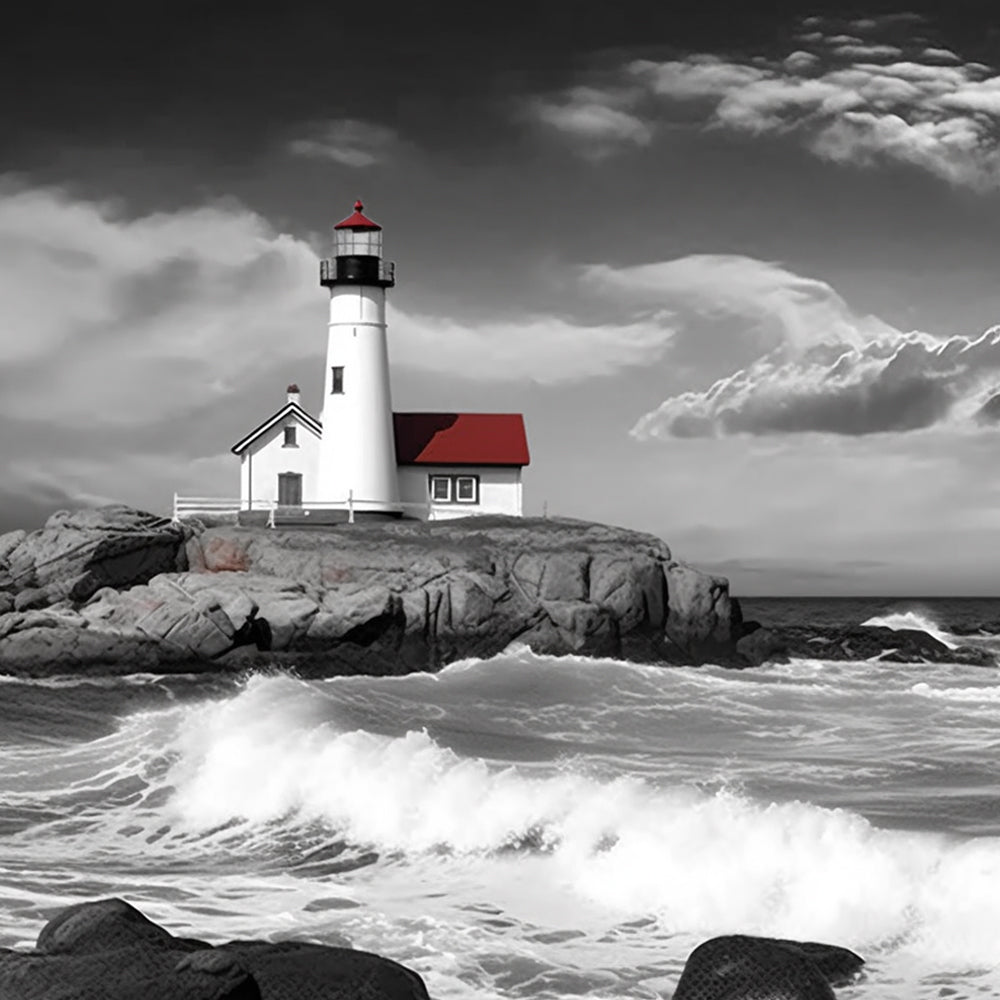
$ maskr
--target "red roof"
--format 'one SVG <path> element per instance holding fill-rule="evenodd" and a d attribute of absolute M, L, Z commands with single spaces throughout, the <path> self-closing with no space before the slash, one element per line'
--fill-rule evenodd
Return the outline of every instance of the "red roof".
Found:
<path fill-rule="evenodd" d="M 393 413 L 397 464 L 484 465 L 523 466 L 530 462 L 522 414 L 464 413 Z"/>
<path fill-rule="evenodd" d="M 357 229 L 379 230 L 383 228 L 362 214 L 363 205 L 361 201 L 357 200 L 354 206 L 355 212 L 335 225 L 334 229 L 342 229 L 346 228 Z"/>

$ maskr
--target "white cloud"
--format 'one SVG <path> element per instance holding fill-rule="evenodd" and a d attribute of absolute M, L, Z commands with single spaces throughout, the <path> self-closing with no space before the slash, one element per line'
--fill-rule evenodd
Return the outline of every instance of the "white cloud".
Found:
<path fill-rule="evenodd" d="M 618 374 L 628 368 L 649 365 L 662 358 L 674 335 L 669 310 L 654 311 L 639 319 L 596 325 L 581 325 L 557 316 L 540 316 L 509 321 L 463 324 L 444 318 L 403 314 L 392 310 L 388 318 L 392 328 L 392 363 L 452 377 L 482 381 L 533 381 L 547 386 Z"/>
<path fill-rule="evenodd" d="M 845 58 L 862 60 L 884 58 L 888 59 L 897 58 L 903 55 L 903 50 L 895 46 L 880 44 L 867 44 L 858 42 L 839 45 L 833 49 L 833 54 Z"/>
<path fill-rule="evenodd" d="M 624 146 L 647 146 L 653 137 L 653 127 L 626 109 L 633 99 L 633 94 L 625 89 L 601 89 L 583 86 L 571 88 L 557 98 L 535 98 L 523 109 L 526 116 L 544 125 L 582 141 L 582 151 L 599 159 Z"/>
<path fill-rule="evenodd" d="M 758 434 L 790 434 L 813 431 L 850 435 L 917 430 L 946 422 L 970 428 L 977 421 L 995 422 L 999 404 L 987 405 L 1000 391 L 1000 327 L 973 341 L 963 337 L 944 339 L 920 333 L 905 333 L 871 316 L 858 316 L 827 283 L 796 275 L 777 265 L 742 257 L 699 255 L 668 262 L 621 269 L 589 268 L 587 279 L 642 306 L 670 308 L 676 330 L 668 360 L 702 351 L 700 371 L 709 371 L 705 359 L 722 355 L 732 360 L 728 372 L 707 383 L 704 389 L 675 394 L 637 421 L 631 433 L 640 439 Z"/>
<path fill-rule="evenodd" d="M 0 334 L 0 412 L 15 414 L 33 410 L 41 399 L 50 420 L 85 420 L 93 424 L 150 424 L 196 400 L 219 395 L 220 377 L 233 386 L 291 353 L 306 350 L 306 319 L 316 311 L 316 259 L 305 243 L 273 232 L 263 219 L 248 211 L 222 207 L 199 208 L 126 220 L 110 205 L 74 201 L 57 190 L 17 190 L 8 185 L 0 195 L 0 298 L 4 303 L 4 321 Z"/>
<path fill-rule="evenodd" d="M 626 145 L 650 145 L 660 116 L 673 114 L 668 105 L 688 104 L 706 126 L 760 135 L 797 135 L 805 147 L 825 159 L 870 168 L 894 162 L 913 166 L 958 185 L 984 191 L 1000 188 L 1000 77 L 979 63 L 954 64 L 950 51 L 924 48 L 922 57 L 904 57 L 904 47 L 882 41 L 872 42 L 851 34 L 827 34 L 820 31 L 799 38 L 810 43 L 810 50 L 798 49 L 778 62 L 755 57 L 745 62 L 702 53 L 663 61 L 641 59 L 625 62 L 612 84 L 571 87 L 560 96 L 535 99 L 536 119 L 555 129 L 586 135 L 602 142 L 602 156 Z M 911 17 L 892 17 L 855 21 L 857 30 L 880 30 L 914 21 Z"/>
<path fill-rule="evenodd" d="M 803 73 L 808 72 L 816 68 L 820 63 L 819 57 L 812 53 L 801 50 L 796 50 L 791 53 L 783 60 L 782 64 L 785 69 L 792 73 Z"/>
<path fill-rule="evenodd" d="M 748 84 L 767 78 L 771 74 L 765 69 L 733 63 L 711 56 L 691 56 L 686 60 L 657 63 L 649 60 L 635 60 L 625 67 L 626 72 L 633 78 L 646 84 L 653 94 L 682 98 L 720 97 Z"/>
<path fill-rule="evenodd" d="M 922 54 L 923 58 L 934 60 L 934 59 L 953 62 L 961 62 L 959 56 L 952 51 L 948 49 L 937 47 L 928 47 L 923 50 Z"/>
<path fill-rule="evenodd" d="M 399 140 L 395 131 L 383 125 L 352 118 L 341 118 L 311 124 L 305 129 L 304 134 L 290 141 L 287 147 L 293 154 L 317 158 L 329 159 L 348 167 L 359 168 L 369 167 L 388 160 Z"/>

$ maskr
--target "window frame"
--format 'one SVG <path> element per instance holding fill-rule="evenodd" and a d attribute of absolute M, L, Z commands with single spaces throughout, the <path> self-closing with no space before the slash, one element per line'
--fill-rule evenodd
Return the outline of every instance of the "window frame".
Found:
<path fill-rule="evenodd" d="M 477 474 L 459 474 L 429 473 L 428 478 L 428 494 L 431 504 L 450 504 L 469 506 L 478 506 L 480 502 L 480 496 L 481 476 Z M 472 481 L 472 499 L 460 499 L 459 494 L 459 481 Z M 447 483 L 448 498 L 435 497 L 435 483 Z"/>
<path fill-rule="evenodd" d="M 297 426 L 293 424 L 283 426 L 284 441 L 282 447 L 291 448 L 297 448 Z"/>
<path fill-rule="evenodd" d="M 477 505 L 479 502 L 479 490 L 480 476 L 473 474 L 463 474 L 453 476 L 453 495 L 455 503 L 470 505 Z M 463 480 L 471 481 L 472 487 L 472 495 L 471 499 L 463 499 L 460 494 L 461 493 L 460 486 Z"/>
<path fill-rule="evenodd" d="M 453 502 L 452 477 L 447 475 L 431 474 L 428 478 L 430 499 L 432 503 L 449 503 Z M 435 496 L 435 485 L 439 483 L 444 483 L 447 487 L 447 497 L 443 498 Z"/>
<path fill-rule="evenodd" d="M 344 366 L 331 366 L 331 389 L 330 394 L 344 394 Z"/>

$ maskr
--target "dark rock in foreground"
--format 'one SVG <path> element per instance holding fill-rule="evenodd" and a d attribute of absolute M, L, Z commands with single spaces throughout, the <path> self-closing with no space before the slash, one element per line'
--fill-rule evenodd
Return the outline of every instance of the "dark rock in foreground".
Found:
<path fill-rule="evenodd" d="M 459 658 L 494 656 L 515 640 L 540 653 L 607 656 L 651 663 L 691 664 L 737 660 L 733 642 L 740 630 L 740 614 L 724 579 L 706 575 L 674 559 L 667 545 L 654 536 L 584 521 L 494 517 L 432 522 L 405 521 L 333 526 L 310 530 L 175 525 L 129 508 L 111 507 L 73 514 L 55 514 L 41 531 L 0 536 L 0 591 L 9 601 L 0 611 L 0 670 L 38 675 L 79 670 L 114 672 L 229 669 L 283 662 L 306 675 L 393 674 L 436 669 Z"/>
<path fill-rule="evenodd" d="M 711 939 L 698 946 L 688 958 L 673 1000 L 804 1000 L 834 1000 L 833 986 L 847 985 L 857 977 L 864 963 L 863 959 L 847 949 L 825 944 L 736 935 Z"/>
<path fill-rule="evenodd" d="M 416 972 L 373 953 L 301 942 L 233 941 L 216 947 L 195 939 L 176 937 L 118 898 L 69 906 L 42 928 L 34 952 L 0 949 L 0 996 L 5 1000 L 307 1000 L 429 1000 L 424 982 Z M 833 1000 L 832 986 L 846 985 L 857 978 L 864 961 L 851 951 L 833 945 L 746 936 L 714 937 L 693 950 L 685 966 L 673 1000 Z"/>
<path fill-rule="evenodd" d="M 236 941 L 214 947 L 200 941 L 175 937 L 120 899 L 111 899 L 71 906 L 52 919 L 41 931 L 35 951 L 22 952 L 0 949 L 0 996 L 5 1000 L 207 1000 L 429 1000 L 421 976 L 401 965 L 372 953 L 299 942 Z"/>

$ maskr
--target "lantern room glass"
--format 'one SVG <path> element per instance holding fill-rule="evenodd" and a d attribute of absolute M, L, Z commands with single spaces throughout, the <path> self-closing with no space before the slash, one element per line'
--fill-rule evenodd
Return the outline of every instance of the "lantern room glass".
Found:
<path fill-rule="evenodd" d="M 334 230 L 335 256 L 362 256 L 381 257 L 382 251 L 382 230 L 371 229 L 355 230 L 347 228 Z"/>

